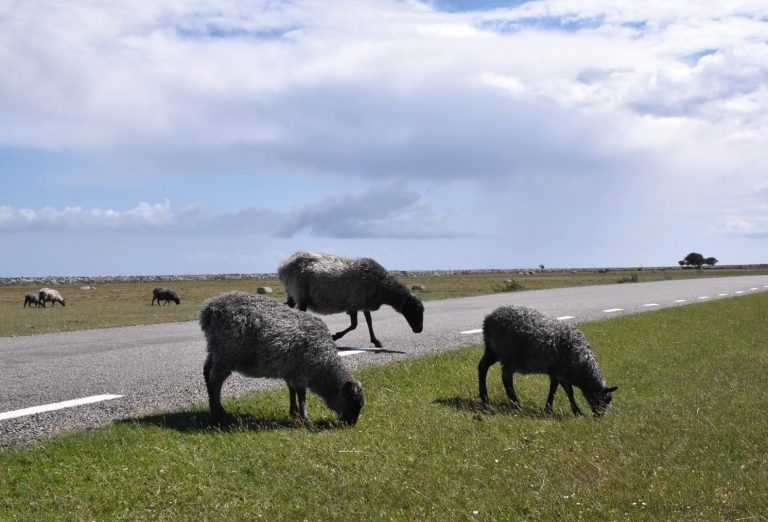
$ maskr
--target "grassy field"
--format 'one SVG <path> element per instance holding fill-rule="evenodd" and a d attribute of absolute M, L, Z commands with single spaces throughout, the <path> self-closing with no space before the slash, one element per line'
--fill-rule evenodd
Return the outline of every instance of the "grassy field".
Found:
<path fill-rule="evenodd" d="M 196 320 L 203 300 L 225 291 L 238 290 L 253 292 L 260 286 L 270 286 L 274 291 L 272 296 L 281 301 L 286 300 L 279 280 L 253 279 L 236 281 L 230 280 L 175 282 L 166 284 L 177 290 L 182 300 L 182 305 L 150 306 L 152 290 L 159 283 L 103 284 L 92 290 L 83 290 L 78 286 L 56 286 L 67 302 L 66 307 L 48 305 L 46 309 L 26 309 L 22 307 L 25 293 L 38 291 L 39 287 L 0 287 L 0 336 L 22 335 L 95 328 Z M 768 270 L 734 269 L 716 270 L 682 270 L 650 271 L 614 270 L 602 273 L 590 272 L 548 271 L 522 276 L 516 272 L 504 273 L 406 277 L 401 280 L 410 287 L 415 284 L 425 285 L 426 290 L 414 292 L 424 300 L 471 296 L 511 290 L 532 290 L 558 287 L 605 284 L 636 280 L 641 282 L 681 278 L 768 274 Z M 514 280 L 512 285 L 504 282 L 510 279 Z"/>
<path fill-rule="evenodd" d="M 287 421 L 287 391 L 227 400 L 230 426 L 224 431 L 207 429 L 206 406 L 119 423 L 98 431 L 64 437 L 30 448 L 0 453 L 0 519 L 5 520 L 335 519 L 454 520 L 566 519 L 607 520 L 765 520 L 768 515 L 768 373 L 768 293 L 747 296 L 583 324 L 610 385 L 618 385 L 613 408 L 602 418 L 572 416 L 562 391 L 558 392 L 554 415 L 543 414 L 548 382 L 542 375 L 515 378 L 523 409 L 519 414 L 506 407 L 498 365 L 488 374 L 493 410 L 481 411 L 477 401 L 476 367 L 481 351 L 479 347 L 359 371 L 368 401 L 358 424 L 351 428 L 340 428 L 316 395 L 309 398 L 310 415 L 320 427 L 315 432 L 302 429 Z"/>

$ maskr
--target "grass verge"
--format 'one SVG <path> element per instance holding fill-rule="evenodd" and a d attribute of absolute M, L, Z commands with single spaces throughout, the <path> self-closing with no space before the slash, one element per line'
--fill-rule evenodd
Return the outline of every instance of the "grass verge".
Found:
<path fill-rule="evenodd" d="M 77 286 L 55 286 L 68 302 L 66 307 L 48 305 L 46 309 L 33 309 L 23 308 L 25 294 L 37 292 L 38 286 L 0 287 L 0 336 L 24 335 L 85 329 L 197 320 L 201 303 L 206 299 L 227 291 L 238 290 L 253 292 L 260 286 L 267 286 L 273 289 L 271 296 L 280 301 L 286 301 L 282 286 L 278 279 L 251 279 L 247 280 L 222 280 L 157 283 L 103 284 L 92 290 L 84 290 Z M 692 270 L 621 270 L 599 271 L 549 271 L 521 274 L 517 272 L 414 276 L 400 278 L 406 286 L 422 285 L 426 290 L 413 292 L 424 300 L 452 298 L 522 290 L 537 290 L 550 288 L 615 283 L 624 281 L 639 282 L 679 279 L 768 274 L 768 269 L 742 269 Z M 182 300 L 182 305 L 150 306 L 152 288 L 165 285 L 176 289 Z"/>
<path fill-rule="evenodd" d="M 491 368 L 489 383 L 494 409 L 489 413 L 478 409 L 475 368 L 482 350 L 477 347 L 360 371 L 368 402 L 359 422 L 354 428 L 339 428 L 314 394 L 309 400 L 310 415 L 320 428 L 309 432 L 287 421 L 287 392 L 281 391 L 225 401 L 232 420 L 227 431 L 206 429 L 206 407 L 137 419 L 93 432 L 64 437 L 31 448 L 0 453 L 0 520 L 123 519 L 127 520 L 208 519 L 375 519 L 427 520 L 568 519 L 709 520 L 764 519 L 768 511 L 767 379 L 768 293 L 600 321 L 583 326 L 610 384 L 619 385 L 614 406 L 604 418 L 573 417 L 561 390 L 552 416 L 542 413 L 548 382 L 541 376 L 517 376 L 516 384 L 523 408 L 519 414 L 505 406 L 498 365 Z"/>

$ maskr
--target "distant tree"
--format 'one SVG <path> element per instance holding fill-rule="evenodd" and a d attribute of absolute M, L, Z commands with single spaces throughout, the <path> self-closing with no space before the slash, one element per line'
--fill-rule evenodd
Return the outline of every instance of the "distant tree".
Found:
<path fill-rule="evenodd" d="M 705 258 L 702 254 L 694 252 L 690 252 L 684 259 L 685 264 L 689 266 L 695 266 L 700 269 L 705 262 Z"/>
<path fill-rule="evenodd" d="M 712 267 L 719 262 L 715 257 L 708 257 L 704 260 L 704 264 L 705 264 Z"/>
<path fill-rule="evenodd" d="M 541 270 L 544 270 L 545 269 L 545 265 L 544 264 L 540 264 L 539 266 Z"/>
<path fill-rule="evenodd" d="M 686 266 L 686 264 L 685 260 L 681 260 L 679 261 L 678 262 L 679 266 L 682 267 Z"/>

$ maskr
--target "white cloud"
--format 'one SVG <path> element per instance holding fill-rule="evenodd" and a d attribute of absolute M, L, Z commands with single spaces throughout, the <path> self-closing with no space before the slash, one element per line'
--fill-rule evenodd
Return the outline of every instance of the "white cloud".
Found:
<path fill-rule="evenodd" d="M 474 235 L 464 231 L 454 220 L 436 211 L 416 191 L 392 185 L 357 193 L 348 193 L 308 202 L 283 212 L 265 208 L 248 208 L 232 213 L 212 214 L 205 205 L 192 205 L 175 213 L 169 200 L 157 204 L 143 203 L 124 211 L 108 209 L 74 207 L 33 209 L 20 209 L 0 205 L 0 232 L 26 232 L 59 230 L 82 232 L 100 231 L 169 232 L 173 233 L 188 232 L 199 234 L 229 235 L 246 234 L 286 238 L 304 234 L 313 236 L 336 238 L 441 238 Z"/>
<path fill-rule="evenodd" d="M 163 203 L 152 204 L 143 202 L 131 209 L 124 211 L 118 211 L 111 209 L 87 209 L 77 206 L 58 209 L 47 207 L 38 210 L 30 209 L 18 209 L 8 206 L 0 206 L 0 231 L 13 231 L 42 229 L 49 230 L 54 229 L 93 230 L 142 229 L 164 228 L 178 223 L 180 216 L 171 212 L 170 201 L 166 199 Z"/>

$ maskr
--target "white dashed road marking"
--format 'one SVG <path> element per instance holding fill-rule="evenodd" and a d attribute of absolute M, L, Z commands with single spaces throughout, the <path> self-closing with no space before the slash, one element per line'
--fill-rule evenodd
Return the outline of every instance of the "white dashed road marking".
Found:
<path fill-rule="evenodd" d="M 729 294 L 725 293 L 719 293 L 718 296 L 723 297 L 723 296 L 727 296 Z"/>
<path fill-rule="evenodd" d="M 362 350 L 344 350 L 339 352 L 340 357 L 341 356 L 346 356 L 364 353 L 366 353 Z"/>
<path fill-rule="evenodd" d="M 107 395 L 99 395 L 65 401 L 61 402 L 38 406 L 17 410 L 0 413 L 0 420 L 4 420 L 47 412 L 89 404 L 115 399 L 123 397 L 122 395 Z"/>
<path fill-rule="evenodd" d="M 624 311 L 623 310 L 622 308 L 612 308 L 610 309 L 606 309 L 602 311 L 605 313 L 611 313 L 620 311 Z"/>
<path fill-rule="evenodd" d="M 740 290 L 738 291 L 736 291 L 735 294 L 743 294 L 744 292 Z"/>
<path fill-rule="evenodd" d="M 567 320 L 576 318 L 574 316 L 566 315 L 567 316 L 562 316 L 555 318 L 558 320 Z"/>
<path fill-rule="evenodd" d="M 643 304 L 642 307 L 654 307 L 661 306 L 657 303 L 650 303 L 646 304 Z"/>
<path fill-rule="evenodd" d="M 470 330 L 459 332 L 462 334 L 470 334 L 481 333 L 482 331 L 482 329 L 472 329 L 474 330 Z"/>
<path fill-rule="evenodd" d="M 702 296 L 698 297 L 698 299 L 707 299 L 710 297 L 708 296 Z"/>
<path fill-rule="evenodd" d="M 676 303 L 683 303 L 688 301 L 685 299 L 677 299 L 673 301 Z"/>

